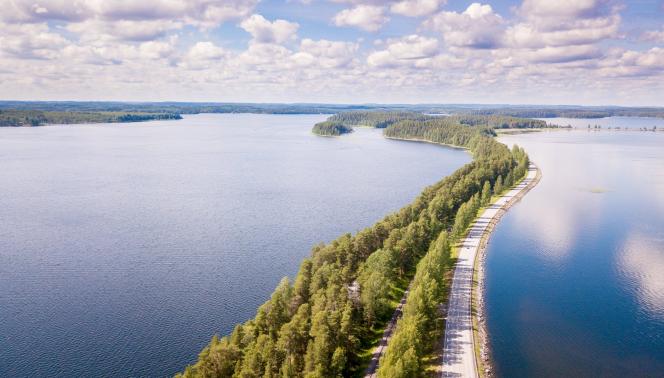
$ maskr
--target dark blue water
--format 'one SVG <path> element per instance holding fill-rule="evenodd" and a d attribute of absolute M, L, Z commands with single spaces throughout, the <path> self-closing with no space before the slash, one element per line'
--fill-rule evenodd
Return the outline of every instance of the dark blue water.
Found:
<path fill-rule="evenodd" d="M 502 219 L 489 242 L 486 265 L 486 304 L 488 332 L 498 376 L 515 377 L 664 376 L 664 133 L 629 131 L 558 131 L 505 137 L 500 139 L 509 144 L 516 143 L 524 147 L 543 172 L 542 182 Z"/>
<path fill-rule="evenodd" d="M 319 138 L 310 133 L 311 126 L 325 116 L 225 115 L 198 115 L 175 121 L 129 124 L 62 126 L 31 128 L 0 128 L 0 377 L 73 376 L 169 376 L 193 361 L 214 333 L 228 334 L 234 324 L 252 318 L 258 305 L 267 299 L 282 276 L 293 276 L 312 245 L 369 225 L 411 201 L 427 185 L 432 184 L 470 160 L 468 153 L 432 145 L 386 140 L 378 130 L 362 129 L 341 138 Z"/>

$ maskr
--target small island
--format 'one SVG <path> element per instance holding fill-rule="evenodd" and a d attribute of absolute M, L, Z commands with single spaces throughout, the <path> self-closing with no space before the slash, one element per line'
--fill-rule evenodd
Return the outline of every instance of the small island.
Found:
<path fill-rule="evenodd" d="M 315 124 L 312 130 L 313 133 L 322 136 L 339 136 L 343 134 L 349 133 L 353 131 L 352 127 L 347 126 L 335 121 L 330 121 L 326 121 Z"/>

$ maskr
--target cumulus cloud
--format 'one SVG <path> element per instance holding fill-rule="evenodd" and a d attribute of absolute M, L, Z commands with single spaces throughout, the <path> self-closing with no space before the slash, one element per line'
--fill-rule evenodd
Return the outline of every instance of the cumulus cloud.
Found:
<path fill-rule="evenodd" d="M 432 57 L 438 53 L 439 49 L 438 40 L 434 38 L 429 38 L 417 35 L 412 35 L 397 39 L 392 39 L 388 41 L 385 49 L 371 53 L 367 59 L 368 64 L 375 67 L 395 67 L 403 65 L 409 65 L 416 64 L 421 60 Z"/>
<path fill-rule="evenodd" d="M 225 57 L 228 53 L 222 48 L 209 41 L 205 41 L 203 42 L 198 42 L 192 46 L 189 50 L 187 55 L 189 59 L 198 61 L 203 60 L 217 60 Z"/>
<path fill-rule="evenodd" d="M 186 53 L 178 63 L 178 66 L 190 70 L 198 70 L 211 69 L 218 66 L 226 61 L 232 54 L 228 51 L 210 41 L 199 41 L 194 44 Z"/>
<path fill-rule="evenodd" d="M 13 1 L 4 2 L 2 12 L 0 12 L 0 19 L 6 22 L 13 23 L 22 23 L 41 22 L 49 20 L 70 21 L 79 21 L 93 16 L 94 13 L 89 2 L 82 1 L 48 0 L 37 2 L 29 0 L 11 0 Z"/>
<path fill-rule="evenodd" d="M 595 18 L 607 13 L 608 5 L 606 0 L 560 0 L 556 1 L 542 0 L 524 0 L 521 6 L 517 11 L 526 18 L 543 22 L 547 27 L 553 25 L 558 21 L 582 19 Z"/>
<path fill-rule="evenodd" d="M 161 93 L 183 99 L 238 99 L 241 93 L 245 100 L 402 101 L 499 101 L 543 99 L 553 102 L 568 101 L 581 92 L 612 102 L 658 102 L 657 91 L 664 90 L 664 47 L 660 46 L 664 31 L 654 30 L 641 34 L 639 49 L 603 42 L 621 39 L 621 10 L 610 0 L 547 1 L 531 0 L 518 1 L 512 12 L 500 15 L 488 4 L 474 3 L 457 13 L 444 8 L 446 0 L 333 0 L 348 9 L 321 14 L 337 25 L 378 33 L 393 16 L 393 23 L 406 17 L 424 17 L 420 26 L 413 20 L 376 35 L 364 35 L 356 30 L 338 30 L 345 40 L 320 39 L 321 29 L 307 35 L 313 27 L 300 28 L 295 17 L 284 20 L 265 19 L 255 7 L 259 0 L 116 0 L 10 0 L 0 12 L 0 94 L 7 99 L 38 94 L 42 99 L 70 97 L 127 98 L 148 100 Z M 236 34 L 227 31 L 234 26 L 251 34 L 251 40 L 245 47 L 243 39 L 231 40 Z M 330 11 L 313 1 L 307 11 Z M 547 87 L 546 95 L 535 89 Z M 228 28 L 216 28 L 230 21 Z"/>
<path fill-rule="evenodd" d="M 598 68 L 597 73 L 606 77 L 635 77 L 639 76 L 650 77 L 664 72 L 664 48 L 655 47 L 645 51 L 639 51 L 618 49 L 614 49 L 608 52 L 606 57 L 598 63 Z"/>
<path fill-rule="evenodd" d="M 385 14 L 385 8 L 381 6 L 369 5 L 359 5 L 350 9 L 345 9 L 335 15 L 333 19 L 336 26 L 345 26 L 356 27 L 369 32 L 377 32 L 389 19 Z"/>
<path fill-rule="evenodd" d="M 44 0 L 37 2 L 33 0 L 12 0 L 3 9 L 0 18 L 7 22 L 23 23 L 28 22 L 42 22 L 50 20 L 58 20 L 72 22 L 81 21 L 93 18 L 113 21 L 122 20 L 165 20 L 178 21 L 201 28 L 210 28 L 229 20 L 247 17 L 251 12 L 259 0 L 226 0 L 222 1 L 200 0 L 146 0 L 138 1 L 126 0 L 110 1 L 88 0 Z"/>
<path fill-rule="evenodd" d="M 41 24 L 0 24 L 1 31 L 0 36 L 0 54 L 25 59 L 53 59 L 57 57 L 60 50 L 69 43 L 65 38 L 58 34 L 51 32 L 47 25 Z"/>
<path fill-rule="evenodd" d="M 260 65 L 262 69 L 276 71 L 283 67 L 279 64 L 290 60 L 292 52 L 284 46 L 268 43 L 253 43 L 249 45 L 248 49 L 240 54 L 238 63 L 244 64 L 248 66 L 248 68 L 253 68 Z"/>
<path fill-rule="evenodd" d="M 446 43 L 451 46 L 485 49 L 495 48 L 500 44 L 503 32 L 504 25 L 504 21 L 502 17 L 494 12 L 491 6 L 478 3 L 472 3 L 465 11 L 461 13 L 445 11 L 439 13 L 425 22 L 425 26 L 431 29 L 441 32 Z"/>
<path fill-rule="evenodd" d="M 280 44 L 295 38 L 295 36 L 299 27 L 299 24 L 279 19 L 272 22 L 269 21 L 262 16 L 257 14 L 255 14 L 244 20 L 240 25 L 243 29 L 251 34 L 255 42 L 262 43 L 275 43 Z"/>
<path fill-rule="evenodd" d="M 339 68 L 347 66 L 354 60 L 355 55 L 359 48 L 359 44 L 350 42 L 322 40 L 303 39 L 301 42 L 299 52 L 293 55 L 292 59 L 302 66 L 306 66 L 319 65 L 325 68 Z"/>
<path fill-rule="evenodd" d="M 660 30 L 648 31 L 644 32 L 641 36 L 641 41 L 646 41 L 660 43 L 664 43 L 664 29 Z"/>
<path fill-rule="evenodd" d="M 446 4 L 448 0 L 403 0 L 392 4 L 390 8 L 391 12 L 411 17 L 417 17 L 429 15 L 438 10 L 442 6 Z"/>
<path fill-rule="evenodd" d="M 617 38 L 621 19 L 617 7 L 610 7 L 604 0 L 568 0 L 552 2 L 544 0 L 526 0 L 518 10 L 518 14 L 522 17 L 522 21 L 510 28 L 507 33 L 508 43 L 517 47 L 540 48 L 551 46 L 561 46 L 580 45 L 596 43 L 608 38 Z"/>
<path fill-rule="evenodd" d="M 112 22 L 96 19 L 85 20 L 85 21 L 68 24 L 65 30 L 78 34 L 81 41 L 107 40 L 144 41 L 148 41 L 163 37 L 173 30 L 180 29 L 183 25 L 183 23 L 165 20 L 121 20 Z"/>
<path fill-rule="evenodd" d="M 177 40 L 177 38 L 173 38 L 169 41 L 149 41 L 142 43 L 138 46 L 138 50 L 142 58 L 155 60 L 158 59 L 164 59 L 169 57 L 175 53 L 175 43 Z"/>

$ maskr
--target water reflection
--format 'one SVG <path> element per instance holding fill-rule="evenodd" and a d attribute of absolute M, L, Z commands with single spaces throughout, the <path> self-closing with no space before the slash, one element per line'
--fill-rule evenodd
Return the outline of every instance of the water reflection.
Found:
<path fill-rule="evenodd" d="M 617 268 L 625 280 L 625 287 L 633 289 L 642 307 L 652 315 L 664 319 L 664 239 L 661 234 L 656 236 L 637 231 L 629 234 L 622 247 L 617 262 Z"/>
<path fill-rule="evenodd" d="M 661 376 L 664 369 L 664 206 L 664 133 L 625 131 L 599 131 L 575 130 L 500 137 L 504 143 L 522 145 L 543 171 L 543 178 L 539 185 L 505 216 L 496 229 L 488 246 L 486 268 L 486 316 L 497 376 Z"/>

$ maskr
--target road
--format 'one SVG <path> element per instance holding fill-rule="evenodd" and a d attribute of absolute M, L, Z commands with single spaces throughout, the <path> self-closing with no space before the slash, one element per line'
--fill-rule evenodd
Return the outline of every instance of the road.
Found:
<path fill-rule="evenodd" d="M 364 377 L 367 378 L 373 378 L 377 377 L 377 371 L 380 358 L 382 357 L 396 326 L 396 322 L 401 318 L 403 307 L 405 305 L 409 291 L 410 289 L 406 290 L 391 319 L 387 325 L 379 344 L 375 348 L 372 354 L 372 358 L 369 365 L 366 370 Z"/>
<path fill-rule="evenodd" d="M 460 248 L 450 291 L 444 339 L 442 370 L 442 377 L 479 377 L 474 345 L 474 339 L 471 309 L 471 299 L 474 263 L 484 234 L 491 229 L 489 225 L 498 220 L 500 216 L 513 202 L 517 200 L 530 188 L 532 183 L 537 177 L 537 168 L 531 163 L 526 177 L 522 182 L 504 194 L 481 213 L 478 219 L 471 225 L 468 235 L 463 241 Z"/>

